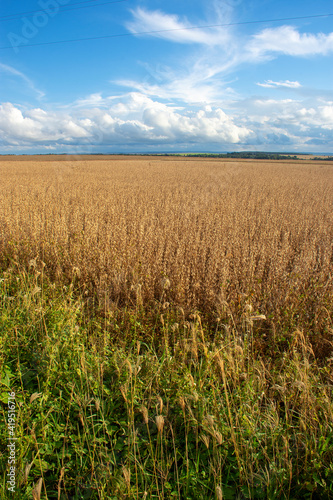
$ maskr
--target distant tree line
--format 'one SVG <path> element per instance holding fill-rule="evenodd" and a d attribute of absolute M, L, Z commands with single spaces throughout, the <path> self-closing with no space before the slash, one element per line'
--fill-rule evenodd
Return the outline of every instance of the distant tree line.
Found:
<path fill-rule="evenodd" d="M 288 154 L 288 155 L 276 153 L 254 152 L 234 152 L 230 153 L 225 153 L 221 154 L 207 153 L 173 154 L 166 154 L 162 156 L 173 156 L 190 157 L 194 157 L 207 158 L 205 157 L 214 158 L 227 158 L 250 159 L 277 160 L 289 160 L 291 159 L 296 160 L 299 158 L 295 155 L 292 156 Z"/>
<path fill-rule="evenodd" d="M 126 156 L 130 155 L 141 156 L 181 157 L 216 158 L 232 158 L 243 159 L 266 160 L 302 160 L 296 155 L 285 153 L 261 152 L 248 152 L 217 153 L 101 153 L 97 152 L 87 154 L 90 156 Z M 61 156 L 59 155 L 68 156 L 72 156 L 72 153 L 40 153 L 33 156 Z M 318 157 L 308 158 L 316 161 L 333 161 L 333 156 L 326 157 Z M 8 153 L 4 154 L 0 154 L 0 156 L 16 156 L 16 154 Z M 85 153 L 74 153 L 74 155 L 81 156 L 88 155 Z M 17 156 L 29 156 L 29 154 L 21 154 Z"/>

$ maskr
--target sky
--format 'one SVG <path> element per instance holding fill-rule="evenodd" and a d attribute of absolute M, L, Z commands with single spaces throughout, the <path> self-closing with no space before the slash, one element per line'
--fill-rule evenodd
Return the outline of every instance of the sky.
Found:
<path fill-rule="evenodd" d="M 209 152 L 252 151 L 333 153 L 333 6 L 331 0 L 210 0 L 115 0 L 5 0 L 0 3 L 0 154 L 77 153 Z"/>

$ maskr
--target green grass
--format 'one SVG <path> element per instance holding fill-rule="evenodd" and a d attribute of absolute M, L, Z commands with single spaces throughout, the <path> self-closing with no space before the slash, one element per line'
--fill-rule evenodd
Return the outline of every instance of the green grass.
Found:
<path fill-rule="evenodd" d="M 74 282 L 66 286 L 54 285 L 33 265 L 28 272 L 14 264 L 2 274 L 0 284 L 0 340 L 1 344 L 0 375 L 1 421 L 7 422 L 7 393 L 15 391 L 17 404 L 16 493 L 8 492 L 6 484 L 7 450 L 7 426 L 0 426 L 1 457 L 0 499 L 18 498 L 22 500 L 34 498 L 61 499 L 248 499 L 333 499 L 333 427 L 331 362 L 317 363 L 307 337 L 307 332 L 283 332 L 288 339 L 279 342 L 279 334 L 263 352 L 259 350 L 257 322 L 250 319 L 254 312 L 243 310 L 243 329 L 236 328 L 232 316 L 219 322 L 214 330 L 206 325 L 198 311 L 186 318 L 184 312 L 161 301 L 145 309 L 141 304 L 109 312 L 94 305 L 93 298 L 80 293 Z M 41 494 L 32 491 L 40 479 Z"/>

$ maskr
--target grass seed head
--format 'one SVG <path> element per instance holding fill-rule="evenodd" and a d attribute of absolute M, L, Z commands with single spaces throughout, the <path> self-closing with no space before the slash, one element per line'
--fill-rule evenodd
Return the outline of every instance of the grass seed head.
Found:
<path fill-rule="evenodd" d="M 148 423 L 148 410 L 144 405 L 143 407 L 142 405 L 141 410 L 145 424 L 147 425 Z"/>
<path fill-rule="evenodd" d="M 156 421 L 156 425 L 159 433 L 163 432 L 164 424 L 165 424 L 164 417 L 161 415 L 157 415 L 155 421 Z"/>
<path fill-rule="evenodd" d="M 223 494 L 222 490 L 220 486 L 217 486 L 216 489 L 216 494 L 217 500 L 223 500 Z"/>
<path fill-rule="evenodd" d="M 131 474 L 129 470 L 124 466 L 122 467 L 122 471 L 127 487 L 130 487 Z"/>
<path fill-rule="evenodd" d="M 33 499 L 34 500 L 41 500 L 41 492 L 42 488 L 43 480 L 44 479 L 40 478 L 34 487 L 32 491 Z"/>

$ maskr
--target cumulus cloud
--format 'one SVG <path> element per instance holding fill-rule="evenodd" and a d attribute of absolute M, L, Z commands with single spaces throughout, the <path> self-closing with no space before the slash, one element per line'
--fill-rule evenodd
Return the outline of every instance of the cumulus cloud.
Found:
<path fill-rule="evenodd" d="M 241 142 L 250 135 L 251 131 L 244 126 L 235 124 L 232 118 L 219 108 L 213 109 L 208 106 L 196 111 L 185 111 L 179 108 L 153 100 L 140 93 L 130 93 L 121 99 L 116 99 L 111 106 L 107 107 L 78 108 L 74 106 L 71 112 L 52 112 L 39 109 L 22 110 L 10 103 L 5 103 L 0 106 L 0 130 L 3 142 L 9 145 L 54 143 L 61 144 L 91 144 L 100 145 L 107 144 L 124 145 L 142 142 L 146 144 L 180 144 L 186 142 L 204 143 L 235 144 Z"/>
<path fill-rule="evenodd" d="M 240 127 L 234 124 L 232 119 L 225 114 L 220 108 L 214 109 L 208 106 L 195 113 L 186 116 L 175 112 L 171 112 L 165 104 L 159 104 L 145 109 L 143 116 L 145 123 L 156 131 L 161 137 L 170 138 L 173 140 L 180 140 L 184 142 L 191 142 L 195 141 L 212 143 L 230 143 L 234 144 L 240 142 L 250 135 L 250 131 L 245 127 Z"/>
<path fill-rule="evenodd" d="M 67 142 L 87 137 L 89 135 L 80 120 L 74 120 L 69 116 L 50 112 L 37 108 L 29 110 L 23 111 L 11 103 L 4 103 L 0 105 L 0 130 L 3 143 L 12 144 L 25 144 L 29 143 L 42 144 L 46 142 L 62 141 Z"/>
<path fill-rule="evenodd" d="M 329 101 L 325 102 L 319 99 L 306 103 L 297 100 L 287 99 L 280 100 L 274 99 L 254 99 L 247 102 L 247 115 L 249 122 L 254 121 L 281 127 L 298 129 L 316 135 L 315 130 L 317 128 L 323 130 L 333 130 L 333 103 Z"/>
<path fill-rule="evenodd" d="M 307 33 L 300 34 L 295 27 L 286 25 L 275 28 L 268 28 L 254 35 L 248 46 L 249 53 L 254 57 L 258 59 L 277 53 L 293 56 L 327 55 L 333 51 L 333 32 L 328 34 L 320 33 L 317 34 Z"/>
<path fill-rule="evenodd" d="M 279 150 L 284 147 L 289 150 L 312 151 L 314 146 L 318 146 L 317 151 L 330 150 L 333 144 L 333 102 L 317 99 L 301 101 L 290 99 L 266 99 L 250 98 L 238 102 L 231 112 L 233 116 L 237 116 L 237 121 L 244 124 L 254 132 L 254 136 L 250 137 L 251 145 L 265 149 L 269 145 L 269 150 L 274 150 L 274 146 Z"/>
<path fill-rule="evenodd" d="M 290 88 L 296 89 L 294 88 L 300 88 L 301 84 L 297 81 L 288 81 L 290 80 L 276 82 L 271 80 L 267 80 L 263 83 L 257 83 L 257 85 L 266 88 L 277 88 L 281 87 Z"/>
<path fill-rule="evenodd" d="M 0 106 L 0 134 L 3 147 L 13 147 L 17 148 L 39 146 L 41 151 L 54 148 L 61 151 L 71 146 L 78 151 L 85 151 L 87 146 L 90 150 L 105 151 L 105 147 L 112 146 L 118 150 L 133 148 L 163 149 L 174 148 L 180 149 L 187 148 L 190 143 L 193 147 L 218 148 L 222 150 L 256 148 L 274 150 L 292 149 L 299 150 L 321 150 L 325 144 L 328 149 L 333 143 L 333 101 L 320 99 L 308 99 L 304 100 L 251 98 L 229 101 L 228 112 L 216 106 L 206 105 L 190 110 L 185 107 L 167 104 L 137 92 L 131 92 L 120 98 L 115 96 L 101 97 L 99 106 L 88 97 L 81 101 L 94 102 L 94 106 L 78 107 L 75 102 L 70 109 L 47 110 L 40 108 L 23 109 L 11 103 L 5 103 Z"/>
<path fill-rule="evenodd" d="M 228 113 L 219 106 L 204 105 L 190 110 L 185 107 L 167 104 L 138 92 L 132 92 L 120 97 L 110 96 L 97 99 L 101 104 L 97 106 L 94 99 L 90 100 L 89 96 L 81 101 L 94 102 L 94 106 L 78 107 L 75 102 L 71 108 L 67 109 L 46 110 L 41 108 L 22 109 L 11 103 L 5 103 L 0 106 L 0 134 L 4 147 L 27 147 L 38 146 L 42 149 L 55 147 L 59 150 L 71 146 L 79 150 L 89 146 L 92 150 L 105 151 L 105 147 L 113 146 L 118 149 L 161 148 L 166 150 L 171 147 L 179 149 L 191 147 L 218 148 L 224 150 L 258 147 L 271 150 L 287 148 L 312 151 L 314 147 L 322 148 L 325 143 L 329 148 L 333 141 L 333 101 L 320 99 L 307 100 L 250 98 L 245 100 L 229 101 Z"/>

